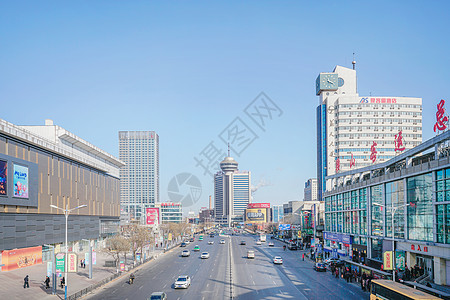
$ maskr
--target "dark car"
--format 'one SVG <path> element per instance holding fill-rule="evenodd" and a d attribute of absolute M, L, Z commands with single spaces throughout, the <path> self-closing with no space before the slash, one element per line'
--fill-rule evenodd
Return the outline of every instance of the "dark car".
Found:
<path fill-rule="evenodd" d="M 244 241 L 242 241 L 241 240 L 240 245 L 246 245 L 246 242 Z"/>
<path fill-rule="evenodd" d="M 340 260 L 334 261 L 333 260 L 330 264 L 330 266 L 340 267 L 345 265 L 345 261 L 338 259 Z"/>
<path fill-rule="evenodd" d="M 325 264 L 321 263 L 315 263 L 314 268 L 314 270 L 319 271 L 319 272 L 321 271 L 325 271 L 326 273 L 326 268 Z"/>
<path fill-rule="evenodd" d="M 288 249 L 291 250 L 297 250 L 297 245 L 294 243 L 289 243 L 288 245 Z"/>

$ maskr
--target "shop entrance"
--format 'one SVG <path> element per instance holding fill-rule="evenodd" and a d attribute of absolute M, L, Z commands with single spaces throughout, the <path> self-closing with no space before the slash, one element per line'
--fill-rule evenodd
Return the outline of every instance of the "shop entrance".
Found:
<path fill-rule="evenodd" d="M 431 257 L 417 254 L 416 259 L 416 264 L 421 268 L 424 270 L 424 274 L 431 274 L 431 279 L 435 279 L 433 277 L 433 258 Z"/>

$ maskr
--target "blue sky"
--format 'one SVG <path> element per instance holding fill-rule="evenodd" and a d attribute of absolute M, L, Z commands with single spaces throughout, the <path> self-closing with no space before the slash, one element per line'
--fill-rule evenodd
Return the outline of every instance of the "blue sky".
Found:
<path fill-rule="evenodd" d="M 118 156 L 118 130 L 156 130 L 160 137 L 161 201 L 168 201 L 167 186 L 172 177 L 183 172 L 192 173 L 200 179 L 203 191 L 200 199 L 190 210 L 206 206 L 213 191 L 212 178 L 204 175 L 193 159 L 212 141 L 220 141 L 218 135 L 239 115 L 249 126 L 256 126 L 244 116 L 243 109 L 263 90 L 282 110 L 284 114 L 267 124 L 266 132 L 253 127 L 258 137 L 240 156 L 232 154 L 239 163 L 241 170 L 251 170 L 254 185 L 263 180 L 271 184 L 255 192 L 254 201 L 280 204 L 289 200 L 302 200 L 304 181 L 316 175 L 315 108 L 319 102 L 315 94 L 315 79 L 320 72 L 332 71 L 335 65 L 351 67 L 352 53 L 356 52 L 358 83 L 358 92 L 363 95 L 423 97 L 423 139 L 432 138 L 436 104 L 442 99 L 449 100 L 450 40 L 449 5 L 447 1 L 304 1 L 182 1 L 0 1 L 0 99 L 2 106 L 0 117 L 17 125 L 43 124 L 46 118 L 112 154 Z"/>

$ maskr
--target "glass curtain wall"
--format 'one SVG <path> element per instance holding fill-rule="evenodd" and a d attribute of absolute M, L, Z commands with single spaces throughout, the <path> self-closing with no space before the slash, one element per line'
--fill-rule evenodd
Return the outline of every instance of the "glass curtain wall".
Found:
<path fill-rule="evenodd" d="M 405 204 L 405 200 L 404 195 L 404 185 L 403 180 L 397 180 L 399 181 L 390 182 L 385 185 L 386 193 L 386 208 L 385 212 L 386 222 L 386 237 L 392 237 L 392 217 L 391 210 L 387 207 L 398 207 Z M 394 216 L 394 226 L 395 238 L 404 238 L 405 236 L 404 230 L 405 220 L 404 207 L 400 207 L 402 208 L 397 209 Z"/>
<path fill-rule="evenodd" d="M 384 209 L 376 204 L 384 205 L 383 200 L 383 184 L 371 187 L 371 223 L 372 221 L 371 231 L 372 235 L 379 236 L 383 236 L 383 219 Z"/>
<path fill-rule="evenodd" d="M 407 207 L 408 217 L 408 238 L 412 240 L 429 241 L 433 241 L 433 199 L 432 201 L 433 192 L 432 173 L 425 174 L 413 177 L 407 179 L 407 188 L 408 202 L 411 204 Z"/>

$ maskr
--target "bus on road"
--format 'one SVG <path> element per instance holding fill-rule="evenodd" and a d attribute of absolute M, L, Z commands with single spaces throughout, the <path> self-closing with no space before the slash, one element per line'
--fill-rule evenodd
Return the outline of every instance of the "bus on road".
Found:
<path fill-rule="evenodd" d="M 424 292 L 390 280 L 372 280 L 371 283 L 371 289 L 370 300 L 377 300 L 394 299 L 399 300 L 414 299 L 420 300 L 437 299 L 441 299 L 429 294 Z"/>
<path fill-rule="evenodd" d="M 262 242 L 266 242 L 266 235 L 265 234 L 261 234 L 260 237 L 260 241 Z"/>

